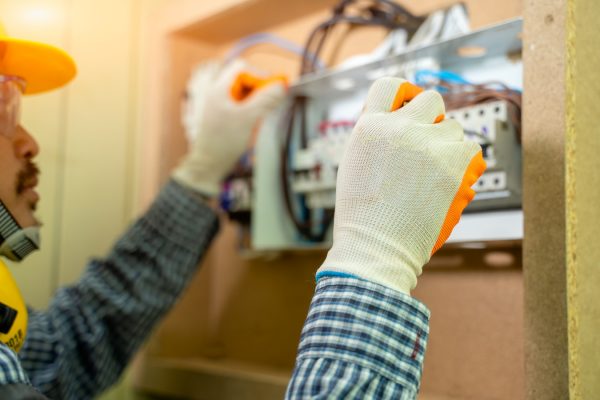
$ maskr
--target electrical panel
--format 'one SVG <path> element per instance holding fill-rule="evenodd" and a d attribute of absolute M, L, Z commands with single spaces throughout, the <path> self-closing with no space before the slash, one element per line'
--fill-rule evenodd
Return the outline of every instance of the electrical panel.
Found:
<path fill-rule="evenodd" d="M 298 149 L 292 158 L 293 174 L 291 185 L 293 193 L 306 195 L 307 200 L 307 206 L 312 209 L 333 209 L 335 205 L 335 194 L 337 171 L 354 125 L 356 121 L 336 121 L 332 122 L 324 121 L 319 124 L 317 137 L 310 141 L 307 149 Z"/>
<path fill-rule="evenodd" d="M 487 170 L 474 187 L 476 195 L 472 203 L 468 206 L 467 211 L 515 208 L 521 205 L 521 153 L 515 126 L 511 122 L 509 106 L 504 100 L 475 105 L 447 112 L 446 117 L 457 120 L 463 127 L 465 132 L 465 139 L 474 141 L 481 145 L 484 159 L 487 165 Z M 294 193 L 305 195 L 307 199 L 307 207 L 314 209 L 333 209 L 335 205 L 335 195 L 336 173 L 347 144 L 355 122 L 351 120 L 340 120 L 336 121 L 322 121 L 317 128 L 318 134 L 310 140 L 306 148 L 297 150 L 292 158 L 293 174 L 291 185 Z"/>
<path fill-rule="evenodd" d="M 291 95 L 301 99 L 300 118 L 289 119 L 290 112 L 297 112 L 292 104 L 285 104 L 264 121 L 255 149 L 255 160 L 251 188 L 252 192 L 251 247 L 256 250 L 268 250 L 310 248 L 328 248 L 331 238 L 331 217 L 334 212 L 337 171 L 355 123 L 359 117 L 370 83 L 379 75 L 395 75 L 389 71 L 401 71 L 402 76 L 411 79 L 409 75 L 426 66 L 445 71 L 452 71 L 472 82 L 490 81 L 500 75 L 505 86 L 519 88 L 522 78 L 522 63 L 513 56 L 521 50 L 519 35 L 523 21 L 515 20 L 501 25 L 409 51 L 383 60 L 306 77 L 291 88 Z M 455 119 L 463 126 L 466 139 L 480 143 L 488 169 L 474 186 L 477 195 L 465 211 L 465 223 L 471 223 L 473 227 L 456 226 L 456 232 L 468 232 L 468 242 L 518 239 L 522 236 L 521 183 L 520 114 L 511 101 L 503 100 L 474 102 L 462 107 L 447 110 L 446 117 Z M 461 48 L 478 46 L 487 49 L 482 56 L 474 58 L 459 56 Z M 452 236 L 450 241 L 461 242 L 460 237 Z M 506 213 L 510 213 L 510 218 L 495 218 Z M 488 217 L 495 222 L 491 226 L 485 222 Z"/>

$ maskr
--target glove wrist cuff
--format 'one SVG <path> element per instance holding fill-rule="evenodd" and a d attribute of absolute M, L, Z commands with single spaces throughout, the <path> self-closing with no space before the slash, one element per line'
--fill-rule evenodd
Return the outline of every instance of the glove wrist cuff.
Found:
<path fill-rule="evenodd" d="M 371 265 L 361 266 L 350 263 L 339 262 L 333 265 L 326 261 L 317 272 L 317 278 L 328 276 L 351 276 L 368 281 L 380 284 L 397 291 L 410 295 L 410 291 L 416 286 L 417 280 L 417 276 L 413 270 L 409 267 L 399 265 L 392 268 L 381 267 L 376 265 Z"/>
<path fill-rule="evenodd" d="M 193 177 L 186 171 L 185 167 L 180 167 L 172 173 L 172 178 L 178 183 L 206 197 L 212 198 L 217 196 L 220 190 L 220 186 L 219 182 L 211 179 L 207 176 L 199 176 L 195 173 Z"/>
<path fill-rule="evenodd" d="M 347 231 L 344 240 L 336 239 L 318 273 L 326 271 L 354 275 L 369 281 L 375 282 L 407 294 L 416 286 L 417 278 L 421 273 L 422 267 L 428 260 L 422 260 L 416 253 L 406 250 L 410 249 L 414 250 L 414 246 L 406 247 L 398 241 L 394 241 L 393 246 L 378 238 L 368 237 L 350 237 Z"/>

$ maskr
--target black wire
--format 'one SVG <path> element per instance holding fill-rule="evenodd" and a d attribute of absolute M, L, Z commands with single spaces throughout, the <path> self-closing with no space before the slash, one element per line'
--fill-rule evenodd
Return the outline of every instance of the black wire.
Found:
<path fill-rule="evenodd" d="M 322 223 L 322 228 L 319 232 L 313 233 L 310 215 L 304 221 L 296 217 L 296 212 L 292 205 L 292 195 L 288 181 L 288 176 L 290 172 L 289 167 L 289 154 L 294 127 L 294 116 L 300 112 L 303 116 L 301 123 L 305 125 L 305 104 L 307 99 L 304 97 L 299 97 L 292 103 L 287 120 L 292 122 L 287 123 L 287 130 L 284 144 L 281 155 L 281 178 L 282 190 L 284 197 L 284 203 L 294 225 L 296 229 L 302 236 L 311 241 L 318 242 L 322 242 L 333 219 L 333 216 L 329 217 L 327 213 Z M 306 201 L 306 195 L 301 195 L 301 202 Z M 310 213 L 310 210 L 305 210 Z"/>
<path fill-rule="evenodd" d="M 363 26 L 382 26 L 390 30 L 402 28 L 407 31 L 409 38 L 414 34 L 425 19 L 425 17 L 416 16 L 400 5 L 388 0 L 341 0 L 333 9 L 333 15 L 311 31 L 305 44 L 300 69 L 300 76 L 316 72 L 317 68 L 316 60 L 320 58 L 320 54 L 333 28 L 341 24 L 346 24 L 352 27 Z M 289 159 L 293 134 L 296 123 L 296 117 L 301 115 L 300 126 L 300 147 L 305 149 L 308 145 L 307 123 L 306 118 L 307 97 L 299 96 L 292 100 L 286 119 L 286 134 L 281 154 L 281 182 L 285 205 L 291 220 L 299 233 L 308 240 L 316 242 L 323 241 L 330 226 L 333 221 L 333 210 L 324 210 L 324 217 L 320 223 L 321 228 L 317 233 L 313 230 L 312 211 L 306 207 L 304 218 L 298 218 L 294 209 L 289 181 Z M 357 6 L 355 11 L 356 15 L 346 15 L 350 6 Z M 297 196 L 302 205 L 306 200 L 306 195 L 302 194 Z"/>
<path fill-rule="evenodd" d="M 477 84 L 452 83 L 442 79 L 437 85 L 445 88 L 447 92 L 442 94 L 447 109 L 451 110 L 493 101 L 502 100 L 508 103 L 509 116 L 514 127 L 518 143 L 521 143 L 521 124 L 522 96 L 520 92 L 510 88 L 502 82 L 488 82 Z"/>
<path fill-rule="evenodd" d="M 363 9 L 358 9 L 358 16 L 346 15 L 344 14 L 348 6 L 360 2 L 356 0 L 342 0 L 334 9 L 333 15 L 330 19 L 325 21 L 314 28 L 305 44 L 305 50 L 302 61 L 300 74 L 304 75 L 308 73 L 315 72 L 315 61 L 319 55 L 326 37 L 332 27 L 341 23 L 345 23 L 354 26 L 382 26 L 391 29 L 403 28 L 407 31 L 409 38 L 413 35 L 425 19 L 425 17 L 419 17 L 412 14 L 403 7 L 398 4 L 385 0 L 376 0 L 370 1 L 368 6 Z M 314 50 L 313 42 L 318 34 L 322 34 L 321 39 Z M 385 10 L 386 6 L 389 10 Z"/>

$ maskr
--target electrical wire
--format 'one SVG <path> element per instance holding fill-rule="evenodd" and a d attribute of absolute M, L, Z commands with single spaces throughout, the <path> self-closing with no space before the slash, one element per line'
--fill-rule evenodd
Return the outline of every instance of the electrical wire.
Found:
<path fill-rule="evenodd" d="M 412 37 L 419 27 L 425 21 L 425 17 L 414 15 L 400 5 L 388 0 L 341 0 L 333 9 L 332 16 L 313 29 L 309 35 L 304 48 L 300 69 L 301 76 L 322 70 L 326 67 L 318 63 L 323 48 L 335 27 L 342 25 L 352 28 L 364 26 L 382 26 L 390 30 L 403 28 L 407 32 L 408 38 Z M 320 222 L 316 223 L 313 219 L 314 212 L 306 206 L 306 194 L 301 194 L 293 196 L 290 188 L 289 177 L 292 172 L 290 166 L 290 155 L 293 135 L 295 130 L 297 119 L 300 118 L 299 130 L 299 142 L 301 148 L 306 148 L 308 144 L 307 122 L 306 118 L 307 98 L 303 96 L 298 96 L 292 99 L 285 121 L 286 131 L 285 139 L 281 152 L 281 183 L 285 206 L 292 222 L 297 230 L 305 239 L 315 242 L 323 241 L 330 226 L 333 221 L 333 210 L 323 210 Z M 319 226 L 319 230 L 315 231 L 315 225 Z M 300 212 L 298 217 L 296 207 Z"/>
<path fill-rule="evenodd" d="M 310 33 L 305 45 L 305 52 L 301 66 L 300 75 L 316 72 L 315 57 L 319 56 L 325 42 L 333 27 L 344 23 L 352 27 L 363 26 L 382 26 L 390 30 L 402 28 L 406 31 L 409 40 L 425 20 L 425 17 L 416 16 L 400 5 L 388 0 L 343 0 L 334 7 L 332 17 L 320 24 Z"/>
<path fill-rule="evenodd" d="M 435 70 L 423 69 L 415 72 L 415 84 L 422 87 L 429 87 L 433 85 L 440 80 L 447 82 L 459 84 L 469 84 L 471 83 L 460 75 L 454 72 L 446 70 Z"/>
<path fill-rule="evenodd" d="M 300 117 L 301 130 L 305 130 L 306 119 L 305 115 L 306 97 L 297 97 L 291 105 L 287 119 L 289 121 L 281 154 L 281 178 L 282 190 L 284 197 L 284 203 L 289 216 L 297 231 L 305 238 L 309 240 L 318 242 L 323 240 L 326 233 L 326 228 L 315 234 L 312 230 L 311 215 L 310 210 L 304 207 L 302 218 L 297 217 L 293 206 L 292 195 L 289 185 L 288 178 L 290 171 L 290 165 L 289 153 L 292 147 L 291 145 L 295 123 L 295 118 L 298 113 Z M 301 147 L 307 147 L 306 139 L 301 137 Z M 327 219 L 323 221 L 323 225 L 328 227 L 331 222 Z M 304 206 L 305 196 L 301 196 L 300 201 Z"/>
<path fill-rule="evenodd" d="M 506 85 L 500 82 L 486 82 L 477 84 L 470 82 L 457 73 L 451 71 L 445 70 L 436 71 L 432 70 L 420 70 L 415 73 L 415 83 L 420 86 L 429 89 L 434 89 L 441 93 L 447 110 L 453 110 L 474 105 L 494 101 L 503 100 L 509 103 L 509 116 L 515 128 L 519 144 L 521 140 L 521 121 L 522 95 L 519 90 L 512 89 Z"/>
<path fill-rule="evenodd" d="M 318 62 L 323 49 L 335 27 L 342 25 L 352 28 L 363 26 L 382 26 L 388 29 L 405 29 L 409 40 L 425 20 L 425 17 L 414 15 L 400 5 L 387 0 L 342 0 L 333 8 L 333 15 L 327 20 L 317 25 L 309 35 L 304 47 L 300 69 L 300 76 L 318 72 L 326 67 Z M 306 113 L 308 99 L 304 96 L 297 96 L 292 100 L 284 121 L 285 138 L 281 152 L 281 183 L 285 206 L 292 222 L 299 233 L 307 240 L 318 242 L 323 240 L 333 219 L 333 210 L 324 210 L 320 223 L 316 224 L 312 217 L 315 212 L 307 207 L 305 194 L 293 194 L 290 187 L 289 178 L 292 173 L 290 159 L 293 134 L 298 131 L 300 148 L 305 149 L 308 144 Z M 448 110 L 460 108 L 497 100 L 503 100 L 509 103 L 509 115 L 515 128 L 518 141 L 520 142 L 521 132 L 521 93 L 498 82 L 489 82 L 478 84 L 472 83 L 449 71 L 424 71 L 420 78 L 426 79 L 426 73 L 436 78 L 435 87 L 442 93 Z M 320 229 L 315 232 L 314 225 L 320 225 Z"/>
<path fill-rule="evenodd" d="M 502 82 L 468 83 L 467 84 L 450 82 L 445 80 L 440 80 L 436 85 L 445 89 L 442 95 L 447 109 L 450 110 L 471 106 L 478 104 L 500 100 L 506 101 L 509 106 L 509 117 L 515 129 L 518 143 L 521 143 L 521 125 L 522 95 L 520 91 L 510 88 Z"/>
<path fill-rule="evenodd" d="M 305 52 L 303 47 L 293 42 L 281 37 L 268 33 L 258 33 L 247 36 L 239 40 L 227 54 L 224 59 L 227 64 L 236 58 L 237 58 L 249 48 L 262 44 L 272 44 L 284 50 L 300 56 L 304 56 Z M 315 56 L 310 55 L 316 65 L 320 68 L 324 67 L 324 63 Z"/>

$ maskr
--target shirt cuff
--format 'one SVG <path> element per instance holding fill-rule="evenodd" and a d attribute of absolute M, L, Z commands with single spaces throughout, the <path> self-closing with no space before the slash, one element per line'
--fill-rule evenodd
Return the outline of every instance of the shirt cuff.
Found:
<path fill-rule="evenodd" d="M 425 349 L 428 337 L 430 312 L 422 303 L 405 294 L 375 283 L 350 277 L 320 277 L 302 333 L 297 362 L 309 358 L 324 358 L 344 361 L 367 368 L 392 381 L 407 388 L 418 388 L 420 383 Z"/>

